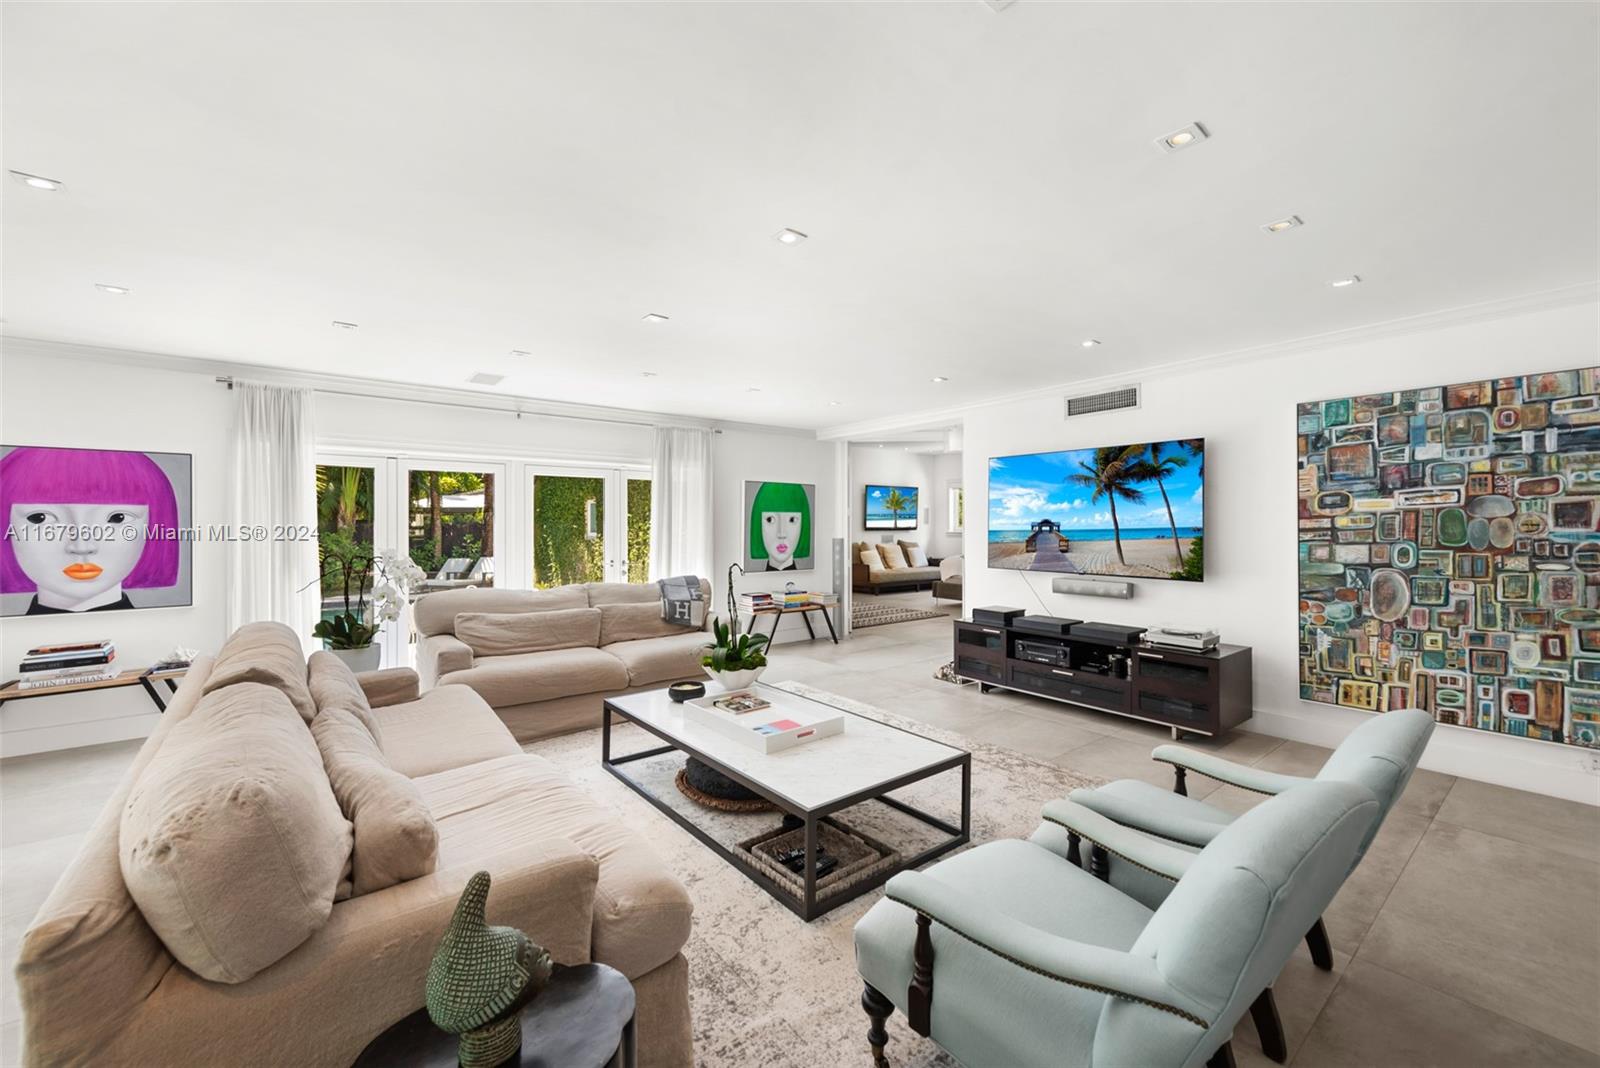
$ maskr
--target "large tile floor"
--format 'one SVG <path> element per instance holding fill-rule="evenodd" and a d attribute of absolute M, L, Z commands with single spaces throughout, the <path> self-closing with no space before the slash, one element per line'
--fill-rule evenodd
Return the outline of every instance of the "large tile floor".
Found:
<path fill-rule="evenodd" d="M 1295 1066 L 1600 1066 L 1600 809 L 1421 771 L 1326 917 L 1337 959 L 1333 974 L 1315 970 L 1302 946 L 1275 987 Z M 938 682 L 932 672 L 949 658 L 950 624 L 942 618 L 862 630 L 846 643 L 785 644 L 774 650 L 769 678 L 801 680 L 1101 778 L 1137 776 L 1168 787 L 1171 778 L 1147 759 L 1151 746 L 1170 738 L 1166 730 L 1033 699 Z M 0 953 L 4 958 L 1 1064 L 14 1064 L 20 1016 L 9 973 L 19 937 L 137 747 L 123 743 L 0 762 Z M 1242 731 L 1201 744 L 1239 761 L 1293 774 L 1313 771 L 1326 758 L 1326 750 Z M 1191 793 L 1234 811 L 1258 801 L 1257 796 L 1192 777 Z M 1268 1066 L 1248 1023 L 1235 1032 L 1240 1065 Z M 930 604 L 926 594 L 906 594 L 917 604 Z"/>

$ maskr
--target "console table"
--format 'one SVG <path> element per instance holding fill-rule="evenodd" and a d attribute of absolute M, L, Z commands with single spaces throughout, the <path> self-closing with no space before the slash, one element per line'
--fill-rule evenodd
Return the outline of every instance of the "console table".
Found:
<path fill-rule="evenodd" d="M 138 669 L 127 670 L 112 678 L 82 683 L 69 683 L 56 686 L 22 689 L 18 687 L 17 680 L 13 680 L 0 687 L 0 706 L 9 701 L 43 697 L 52 695 L 114 689 L 140 685 L 160 712 L 165 712 L 170 695 L 176 692 L 178 684 L 188 669 L 184 667 L 166 670 Z M 165 698 L 153 684 L 158 681 L 165 683 L 168 693 Z"/>
<path fill-rule="evenodd" d="M 980 684 L 980 690 L 1005 689 L 1171 727 L 1174 740 L 1184 734 L 1219 735 L 1250 718 L 1254 706 L 1250 647 L 1224 644 L 1202 653 L 1137 642 L 1130 644 L 1072 635 L 1055 636 L 1009 626 L 958 620 L 954 626 L 955 674 Z M 1060 660 L 1052 665 L 1018 657 L 1017 640 L 1059 648 Z"/>

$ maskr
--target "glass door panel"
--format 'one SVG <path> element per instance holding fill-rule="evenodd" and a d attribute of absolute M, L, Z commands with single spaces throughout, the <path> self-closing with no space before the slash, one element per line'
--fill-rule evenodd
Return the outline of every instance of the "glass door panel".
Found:
<path fill-rule="evenodd" d="M 375 550 L 374 541 L 375 469 L 372 465 L 319 463 L 316 468 L 316 481 L 321 594 L 321 620 L 330 620 L 349 611 L 360 616 L 370 597 L 372 582 L 370 562 Z"/>
<path fill-rule="evenodd" d="M 641 583 L 649 581 L 651 569 L 650 551 L 652 482 L 649 477 L 625 472 L 626 498 L 626 554 L 624 562 L 624 582 Z"/>
<path fill-rule="evenodd" d="M 607 577 L 606 534 L 605 526 L 607 477 L 602 473 L 571 474 L 536 472 L 532 475 L 531 506 L 532 585 L 539 589 L 576 583 L 606 581 Z"/>
<path fill-rule="evenodd" d="M 413 561 L 430 576 L 424 587 L 425 591 L 466 586 L 492 587 L 495 583 L 497 472 L 489 470 L 467 470 L 430 466 L 410 466 L 406 472 L 407 504 L 405 528 L 405 548 Z"/>

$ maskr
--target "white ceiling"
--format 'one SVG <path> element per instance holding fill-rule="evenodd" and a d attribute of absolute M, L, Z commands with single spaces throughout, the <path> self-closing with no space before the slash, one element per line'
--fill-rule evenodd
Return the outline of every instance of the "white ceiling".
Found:
<path fill-rule="evenodd" d="M 814 427 L 940 407 L 1074 379 L 1587 282 L 1597 277 L 1597 6 L 1592 4 L 1016 4 L 999 13 L 977 2 L 936 4 L 4 4 L 5 165 L 67 182 L 53 195 L 4 182 L 5 317 L 8 334 L 457 387 L 480 370 L 508 376 L 493 392 Z M 1167 156 L 1151 140 L 1200 119 L 1212 140 Z M 1271 236 L 1260 225 L 1294 212 L 1306 225 Z M 772 240 L 783 226 L 812 235 L 796 248 Z M 1335 291 L 1326 282 L 1353 272 L 1365 282 Z M 95 282 L 131 287 L 126 297 L 98 293 Z"/>

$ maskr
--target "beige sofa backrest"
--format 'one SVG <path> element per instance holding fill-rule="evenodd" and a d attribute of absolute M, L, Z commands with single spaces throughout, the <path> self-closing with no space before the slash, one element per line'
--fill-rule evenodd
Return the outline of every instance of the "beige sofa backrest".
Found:
<path fill-rule="evenodd" d="M 123 809 L 136 782 L 173 730 L 197 706 L 212 673 L 214 658 L 205 655 L 194 661 L 169 705 L 86 837 L 77 857 L 59 880 L 23 937 L 16 968 L 19 995 L 26 1022 L 25 1046 L 28 1064 L 69 1064 L 72 1051 L 96 1048 L 95 1035 L 114 1033 L 176 963 L 144 918 L 124 884 L 119 861 L 119 830 Z"/>
<path fill-rule="evenodd" d="M 572 585 L 546 590 L 523 590 L 484 588 L 467 588 L 429 593 L 418 599 L 413 609 L 414 623 L 420 635 L 454 634 L 455 616 L 464 613 L 483 613 L 508 614 L 591 607 L 585 586 Z M 641 588 L 653 591 L 657 589 L 652 583 Z"/>
<path fill-rule="evenodd" d="M 621 604 L 659 603 L 661 596 L 659 587 L 655 582 L 641 583 L 618 583 L 603 582 L 586 584 L 581 588 L 586 591 L 588 607 Z M 702 577 L 698 579 L 703 596 L 707 601 L 708 610 L 707 615 L 711 614 L 712 587 L 708 579 Z"/>

